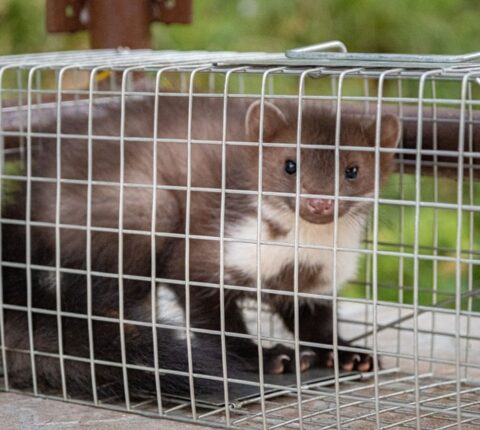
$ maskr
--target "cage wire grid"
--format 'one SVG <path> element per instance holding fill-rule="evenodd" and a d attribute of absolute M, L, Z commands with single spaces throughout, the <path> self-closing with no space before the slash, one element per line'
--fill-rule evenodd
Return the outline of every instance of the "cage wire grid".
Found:
<path fill-rule="evenodd" d="M 480 336 L 475 328 L 480 318 L 480 242 L 479 136 L 480 72 L 479 64 L 435 65 L 414 68 L 392 61 L 390 66 L 336 64 L 288 58 L 280 54 L 128 51 L 99 51 L 0 57 L 0 114 L 2 229 L 25 228 L 25 262 L 13 261 L 1 248 L 0 333 L 3 376 L 0 389 L 147 415 L 235 428 L 432 428 L 476 428 L 480 423 Z M 292 346 L 298 364 L 304 347 L 334 348 L 333 367 L 327 377 L 303 373 L 297 364 L 290 378 L 270 379 L 262 369 L 265 349 L 276 343 Z M 331 254 L 332 285 L 338 285 L 338 256 L 357 255 L 361 262 L 356 278 L 344 289 L 304 291 L 300 287 L 301 254 L 311 251 Z M 329 300 L 333 310 L 333 345 L 300 340 L 299 301 Z M 340 158 L 345 151 L 374 155 L 374 189 L 364 195 L 345 195 L 340 192 Z M 303 149 L 334 152 L 334 192 L 329 194 L 310 194 L 301 187 Z M 301 233 L 300 199 L 333 200 L 332 243 L 307 243 Z M 297 170 L 294 192 L 264 190 L 263 151 L 287 148 L 296 151 Z M 229 147 L 258 147 L 257 189 L 234 189 L 227 185 L 227 155 Z M 305 103 L 318 103 L 335 114 L 335 139 L 328 144 L 305 144 L 302 139 L 302 121 Z M 281 240 L 264 237 L 263 201 L 272 197 L 294 199 L 294 223 L 291 237 Z M 289 291 L 264 287 L 262 256 L 269 246 L 293 251 L 293 282 Z M 292 142 L 273 142 L 263 138 L 266 102 L 295 104 L 297 121 Z M 258 142 L 230 139 L 229 101 L 259 100 Z M 360 247 L 340 245 L 339 210 L 341 203 L 366 203 L 372 207 Z M 249 196 L 257 202 L 253 237 L 233 236 L 226 231 L 226 202 L 229 196 Z M 262 288 L 234 284 L 225 271 L 225 254 L 233 243 L 255 250 L 256 284 Z M 218 283 L 190 279 L 190 242 L 205 241 L 220 248 Z M 255 378 L 231 377 L 227 363 L 227 340 L 254 339 L 259 368 Z M 215 330 L 194 326 L 190 314 L 192 290 L 201 288 L 219 291 L 220 327 Z M 190 218 L 192 201 L 200 192 L 219 196 L 219 226 L 217 235 L 194 233 Z M 185 226 L 182 232 L 158 231 L 158 192 L 185 193 Z M 183 279 L 161 278 L 156 256 L 158 239 L 184 240 L 185 263 Z M 180 332 L 187 344 L 187 369 L 175 370 L 159 366 L 157 331 Z M 194 185 L 192 169 L 195 147 L 220 147 L 220 185 Z M 220 337 L 222 373 L 211 375 L 194 371 L 193 339 L 206 335 Z M 183 145 L 186 150 L 186 184 L 160 183 L 156 167 L 163 154 L 161 145 Z M 198 137 L 194 119 L 195 101 L 202 97 L 218 101 L 221 113 L 220 138 Z M 374 146 L 341 144 L 342 119 L 353 114 L 371 117 L 375 126 Z M 127 274 L 123 260 L 123 248 L 128 235 L 149 239 L 150 274 Z M 161 105 L 176 98 L 187 103 L 185 137 L 165 136 L 157 124 Z M 114 139 L 119 145 L 119 180 L 96 179 L 93 146 Z M 126 147 L 131 144 L 151 146 L 151 182 L 131 182 L 126 175 Z M 134 326 L 151 330 L 154 357 L 152 367 L 127 361 L 128 332 Z M 95 269 L 92 234 L 114 234 L 118 239 L 118 262 L 116 273 Z M 66 140 L 86 142 L 88 151 L 86 179 L 62 177 L 62 163 Z M 118 189 L 117 227 L 94 224 L 94 194 L 97 187 Z M 110 323 L 119 326 L 121 357 L 116 361 L 97 358 L 94 327 L 98 323 Z M 93 278 L 111 279 L 118 283 L 118 315 L 101 315 L 95 312 Z M 131 192 L 150 193 L 149 229 L 126 227 L 124 208 Z M 153 99 L 153 125 L 148 134 L 127 132 L 129 100 Z M 61 240 L 64 231 L 82 232 L 86 239 L 84 267 L 63 267 Z M 65 187 L 86 187 L 86 213 L 84 223 L 64 222 L 62 208 Z M 125 312 L 130 282 L 150 284 L 148 321 L 136 319 Z M 225 296 L 231 292 L 250 295 L 242 305 L 250 333 L 227 331 Z M 75 355 L 64 351 L 65 319 L 86 321 L 88 355 Z M 62 280 L 69 275 L 85 279 L 86 311 L 64 310 Z M 68 362 L 90 366 L 91 396 L 75 396 L 68 390 Z M 32 252 L 36 229 L 50 229 L 54 236 L 54 264 L 38 264 Z M 37 316 L 56 319 L 57 351 L 40 350 L 35 344 Z M 271 296 L 294 300 L 294 332 L 289 334 L 264 301 Z M 10 270 L 25 271 L 26 303 L 13 303 L 5 298 L 4 272 Z M 119 368 L 123 395 L 110 397 L 101 394 L 96 379 L 99 367 Z M 43 176 L 32 171 L 36 153 L 49 138 L 55 142 L 55 176 Z M 95 119 L 100 106 L 119 105 L 119 126 L 114 135 L 95 133 Z M 10 311 L 26 315 L 25 347 L 9 347 L 5 321 Z M 364 372 L 342 372 L 337 352 L 371 353 L 374 369 Z M 32 386 L 18 389 L 9 372 L 9 357 L 13 352 L 28 357 Z M 54 286 L 55 307 L 35 306 L 35 272 L 49 273 Z M 173 304 L 162 284 L 185 289 L 185 316 L 179 321 L 157 319 Z M 394 114 L 402 123 L 399 147 L 391 148 L 381 146 L 382 114 Z M 54 206 L 53 219 L 37 220 L 31 203 L 38 186 L 50 187 Z M 61 384 L 54 390 L 39 385 L 36 370 L 41 358 L 57 360 Z M 25 184 L 25 217 L 9 218 L 4 215 L 12 184 Z M 131 395 L 129 378 L 134 370 L 154 374 L 155 388 L 150 396 Z M 162 394 L 162 377 L 171 374 L 188 377 L 189 396 L 175 396 Z M 201 398 L 194 389 L 196 380 L 218 381 L 224 389 L 214 400 Z M 381 190 L 381 157 L 385 154 L 396 154 L 396 171 Z M 65 132 L 61 119 L 79 113 L 86 119 L 86 132 Z M 454 127 L 453 144 L 446 149 L 439 146 L 447 126 Z M 247 396 L 231 396 L 228 389 L 234 383 L 250 388 Z M 347 346 L 336 341 L 338 332 L 353 343 Z M 48 117 L 55 127 L 46 131 L 41 123 Z M 458 116 L 441 116 L 444 109 L 456 110 Z M 428 130 L 432 147 L 426 147 L 423 137 Z M 409 138 L 415 145 L 404 145 Z"/>

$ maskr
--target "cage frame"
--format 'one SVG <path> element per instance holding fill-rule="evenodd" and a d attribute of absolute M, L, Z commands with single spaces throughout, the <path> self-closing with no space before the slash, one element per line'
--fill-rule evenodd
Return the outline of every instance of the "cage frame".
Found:
<path fill-rule="evenodd" d="M 421 174 L 423 154 L 457 156 L 459 161 L 457 168 L 457 204 L 441 204 L 437 202 L 427 202 L 431 208 L 457 210 L 456 255 L 443 260 L 437 255 L 432 255 L 432 262 L 447 261 L 455 264 L 456 284 L 454 299 L 456 303 L 461 303 L 465 297 L 472 298 L 461 291 L 461 264 L 480 265 L 480 261 L 473 258 L 470 251 L 470 258 L 465 258 L 462 243 L 462 220 L 464 211 L 480 212 L 480 208 L 472 199 L 469 205 L 463 203 L 463 179 L 467 170 L 470 181 L 474 182 L 473 171 L 475 163 L 470 161 L 471 165 L 464 169 L 464 157 L 468 157 L 470 160 L 480 158 L 478 150 L 473 147 L 471 137 L 469 151 L 465 151 L 463 142 L 467 133 L 472 133 L 473 109 L 479 106 L 480 102 L 468 97 L 471 82 L 480 84 L 480 69 L 477 63 L 471 64 L 470 60 L 476 60 L 477 56 L 447 57 L 436 58 L 429 62 L 432 58 L 412 58 L 407 61 L 405 56 L 390 58 L 392 67 L 386 67 L 385 63 L 376 61 L 379 56 L 365 57 L 346 57 L 341 53 L 310 54 L 297 58 L 288 57 L 281 54 L 273 54 L 203 53 L 199 52 L 182 54 L 169 52 L 131 51 L 102 51 L 94 54 L 86 53 L 70 53 L 48 54 L 29 56 L 12 56 L 0 58 L 0 124 L 9 111 L 18 111 L 2 108 L 3 78 L 5 72 L 11 69 L 28 71 L 27 98 L 26 112 L 27 126 L 26 132 L 21 131 L 16 134 L 27 137 L 27 172 L 26 176 L 27 188 L 27 202 L 31 201 L 31 181 L 39 179 L 31 176 L 31 139 L 39 136 L 32 131 L 32 111 L 33 101 L 32 96 L 36 94 L 42 96 L 42 91 L 36 92 L 33 79 L 37 70 L 54 70 L 58 73 L 56 90 L 57 98 L 56 106 L 57 118 L 61 118 L 60 112 L 65 106 L 62 101 L 62 96 L 67 93 L 61 90 L 63 75 L 72 68 L 89 70 L 88 107 L 89 130 L 88 137 L 88 145 L 92 145 L 92 140 L 100 138 L 92 133 L 93 101 L 97 94 L 94 88 L 97 73 L 105 69 L 117 70 L 121 72 L 121 90 L 113 93 L 120 94 L 123 115 L 121 121 L 120 146 L 124 147 L 125 137 L 123 133 L 125 129 L 125 118 L 124 114 L 125 98 L 142 92 L 127 90 L 129 74 L 138 71 L 152 71 L 156 73 L 154 94 L 156 110 L 159 98 L 164 94 L 159 90 L 161 77 L 164 72 L 177 71 L 189 73 L 188 90 L 177 94 L 181 96 L 187 96 L 189 105 L 188 134 L 186 141 L 188 150 L 188 165 L 191 166 L 191 150 L 193 144 L 202 143 L 209 144 L 214 142 L 196 142 L 192 137 L 192 106 L 195 94 L 194 90 L 195 76 L 199 73 L 206 71 L 224 76 L 223 92 L 208 95 L 223 98 L 223 109 L 222 138 L 219 144 L 222 150 L 222 186 L 218 189 L 197 189 L 191 185 L 191 176 L 187 181 L 186 187 L 176 187 L 185 191 L 187 196 L 187 209 L 189 205 L 189 196 L 192 191 L 203 191 L 220 193 L 222 202 L 221 233 L 218 239 L 222 250 L 229 241 L 224 232 L 225 195 L 232 190 L 225 189 L 225 153 L 227 145 L 227 101 L 229 94 L 229 80 L 231 75 L 240 71 L 261 74 L 262 80 L 259 99 L 272 98 L 267 89 L 268 76 L 284 71 L 299 78 L 299 92 L 297 96 L 299 100 L 298 117 L 301 124 L 302 109 L 304 82 L 307 76 L 320 72 L 325 72 L 337 78 L 337 95 L 329 99 L 337 105 L 337 116 L 336 141 L 331 147 L 336 153 L 340 153 L 340 134 L 341 105 L 347 99 L 342 95 L 343 81 L 348 74 L 377 78 L 379 82 L 377 96 L 360 97 L 361 101 L 377 103 L 375 139 L 377 143 L 371 151 L 375 156 L 375 167 L 376 182 L 374 196 L 366 199 L 360 197 L 360 201 L 368 200 L 373 206 L 373 247 L 371 252 L 363 252 L 372 256 L 372 299 L 365 299 L 365 304 L 373 304 L 373 352 L 374 358 L 385 353 L 378 350 L 376 333 L 387 327 L 378 324 L 377 314 L 378 308 L 384 304 L 378 300 L 377 257 L 389 251 L 380 251 L 378 238 L 379 204 L 396 204 L 401 207 L 412 206 L 415 211 L 415 237 L 413 254 L 406 252 L 390 252 L 391 257 L 407 258 L 413 255 L 415 278 L 413 282 L 413 303 L 411 307 L 401 302 L 397 307 L 400 315 L 402 310 L 407 309 L 413 317 L 414 352 L 412 360 L 415 366 L 413 375 L 415 406 L 386 401 L 379 393 L 379 388 L 382 384 L 378 378 L 382 371 L 378 367 L 378 361 L 374 359 L 375 369 L 372 375 L 374 380 L 373 385 L 374 420 L 377 427 L 388 428 L 389 425 L 382 427 L 380 401 L 392 408 L 415 408 L 415 417 L 408 417 L 404 423 L 415 421 L 416 428 L 421 428 L 422 410 L 429 411 L 428 406 L 423 406 L 420 392 L 423 387 L 419 384 L 423 377 L 418 367 L 418 362 L 423 359 L 418 350 L 419 335 L 418 318 L 422 313 L 431 311 L 435 307 L 434 315 L 438 312 L 453 315 L 455 319 L 455 342 L 457 348 L 453 364 L 456 370 L 456 406 L 451 414 L 456 416 L 456 425 L 471 422 L 476 422 L 479 418 L 477 414 L 461 410 L 462 380 L 464 380 L 461 375 L 462 365 L 469 364 L 468 359 L 462 363 L 460 350 L 461 338 L 460 321 L 462 317 L 479 317 L 474 310 L 463 311 L 457 305 L 453 313 L 436 305 L 422 306 L 419 302 L 419 263 L 422 257 L 429 257 L 420 253 L 419 228 L 420 211 L 424 204 L 421 198 Z M 392 150 L 380 147 L 380 120 L 384 101 L 404 103 L 410 100 L 400 97 L 394 101 L 383 96 L 384 83 L 388 76 L 397 74 L 403 78 L 418 77 L 420 85 L 416 102 L 419 107 L 416 120 L 417 126 L 417 144 L 415 149 L 396 149 Z M 443 79 L 461 80 L 461 91 L 462 95 L 460 99 L 441 99 L 442 104 L 458 105 L 460 111 L 459 124 L 458 146 L 456 151 L 435 148 L 428 150 L 422 149 L 423 108 L 423 103 L 435 105 L 436 97 L 424 98 L 426 84 L 431 76 L 439 76 Z M 414 156 L 415 182 L 416 195 L 414 201 L 401 200 L 393 201 L 379 197 L 379 154 L 389 152 Z M 299 250 L 303 248 L 299 241 L 299 202 L 301 197 L 312 197 L 312 195 L 301 193 L 299 175 L 296 181 L 296 191 L 293 195 L 296 201 L 295 229 L 293 246 L 295 263 L 294 290 L 291 294 L 284 294 L 293 297 L 295 304 L 295 335 L 293 343 L 298 364 L 300 360 L 300 345 L 307 346 L 308 342 L 299 341 L 298 298 L 309 298 L 322 296 L 317 294 L 301 293 L 298 289 L 298 268 Z M 299 413 L 297 418 L 269 426 L 266 402 L 271 396 L 264 391 L 265 383 L 262 370 L 259 374 L 260 400 L 261 411 L 259 414 L 263 428 L 276 428 L 282 424 L 288 425 L 295 422 L 302 429 L 304 416 L 301 411 L 306 401 L 302 399 L 302 394 L 318 395 L 318 393 L 308 388 L 304 389 L 301 383 L 300 369 L 296 365 L 296 388 L 287 390 L 296 397 L 296 402 Z M 257 239 L 253 242 L 258 249 L 270 243 L 261 240 L 261 209 L 262 197 L 270 194 L 262 189 L 261 174 L 262 176 L 261 156 L 263 148 L 271 146 L 263 140 L 263 113 L 264 103 L 261 103 L 259 147 L 259 185 L 256 194 L 258 203 L 257 226 Z M 41 309 L 34 308 L 31 301 L 32 281 L 26 275 L 30 293 L 27 304 L 31 366 L 33 374 L 33 395 L 42 395 L 36 387 L 35 366 L 35 355 L 39 353 L 34 348 L 32 311 L 41 313 Z M 217 413 L 216 410 L 197 415 L 193 377 L 206 376 L 194 374 L 192 362 L 191 337 L 187 336 L 189 370 L 191 420 L 198 422 Z M 342 419 L 342 411 L 340 383 L 352 377 L 340 377 L 338 357 L 335 353 L 334 363 L 335 403 L 336 424 L 330 424 L 337 428 L 355 418 Z M 53 224 L 59 245 L 60 227 L 73 228 L 60 223 L 59 194 L 62 183 L 69 183 L 62 181 L 60 160 L 57 156 L 57 177 L 51 182 L 56 184 L 57 197 L 55 223 L 37 223 L 28 218 L 24 221 L 29 232 L 29 226 Z M 223 378 L 224 388 L 228 384 L 226 368 L 224 298 L 225 285 L 223 272 L 224 266 L 222 265 L 221 281 L 218 287 L 222 298 L 221 327 Z M 60 278 L 61 270 L 59 256 L 61 252 L 57 252 L 55 270 L 57 294 L 57 308 L 53 313 L 59 320 L 69 314 L 61 310 L 60 293 Z M 170 409 L 163 410 L 161 399 L 158 362 L 155 360 L 156 388 L 157 413 L 141 412 L 154 416 L 158 415 L 169 416 Z M 230 415 L 232 411 L 227 389 L 224 393 L 224 406 L 220 408 L 225 414 L 225 425 L 228 426 L 248 420 L 248 416 L 234 420 Z M 126 410 L 132 410 L 129 399 L 127 370 L 132 366 L 127 364 L 123 354 L 121 365 L 124 381 Z M 333 219 L 338 220 L 338 205 L 342 198 L 339 192 L 338 174 L 339 172 L 338 155 L 336 155 L 336 171 L 335 192 L 333 196 L 335 214 Z M 257 338 L 260 368 L 262 368 L 262 341 L 266 339 L 262 332 L 261 314 L 257 311 Z M 94 366 L 92 330 L 91 323 L 95 318 L 90 307 L 86 318 L 89 323 L 89 338 L 91 355 L 89 361 L 92 368 L 92 375 L 95 375 Z M 318 250 L 333 250 L 334 279 L 336 276 L 336 253 L 349 250 L 338 246 L 335 238 L 332 247 L 316 246 Z M 154 202 L 156 197 L 152 197 L 152 231 L 145 233 L 151 237 L 151 251 L 153 256 L 155 251 L 155 237 L 159 234 L 155 230 L 154 222 L 155 216 Z M 126 231 L 123 227 L 123 205 L 120 204 L 118 229 L 114 229 L 119 237 L 119 250 L 122 250 L 122 234 Z M 2 286 L 0 282 L 0 321 L 4 321 L 3 309 L 15 309 L 15 306 L 3 303 Z M 168 279 L 157 279 L 154 275 L 142 280 L 152 282 L 152 304 L 157 299 L 153 289 L 158 282 L 172 281 Z M 3 330 L 3 324 L 0 324 L 0 333 L 2 360 L 6 365 L 5 334 Z M 336 307 L 338 303 L 337 292 L 333 288 L 332 303 L 334 310 L 334 333 L 337 329 L 337 316 Z M 301 127 L 297 126 L 297 143 L 288 145 L 295 148 L 298 156 L 303 146 L 301 142 Z M 191 235 L 187 220 L 184 236 L 185 243 L 189 244 L 189 239 L 208 239 L 204 237 Z M 151 325 L 155 340 L 155 331 L 165 325 L 157 322 L 153 305 Z M 63 375 L 65 371 L 63 367 L 64 355 L 61 346 L 61 323 L 59 323 L 59 358 Z M 153 143 L 154 165 L 158 155 L 155 143 L 159 142 L 157 126 L 155 126 Z M 188 261 L 185 267 L 185 285 L 188 297 L 189 286 L 197 285 L 189 280 Z M 257 255 L 257 284 L 261 285 L 261 253 Z M 56 132 L 57 150 L 61 149 L 61 122 L 59 119 Z M 62 378 L 62 400 L 73 401 L 68 398 L 64 375 Z M 185 327 L 186 332 L 195 334 L 195 329 L 190 326 L 189 315 L 187 312 Z M 91 171 L 92 162 L 89 160 L 89 175 L 86 185 L 90 187 L 97 182 L 92 180 Z M 122 199 L 124 189 L 128 186 L 120 174 L 120 198 Z M 91 208 L 86 226 L 87 238 L 91 235 Z M 343 69 L 351 63 L 342 62 L 344 59 L 358 64 L 365 60 L 360 67 Z M 119 262 L 118 279 L 121 285 L 123 279 L 127 279 Z M 122 328 L 125 323 L 132 323 L 121 314 L 117 321 Z M 27 259 L 25 267 L 28 275 L 35 266 Z M 155 175 L 151 186 L 154 191 L 160 189 Z M 4 175 L 2 159 L 0 174 L 2 179 L 13 179 L 8 175 Z M 262 303 L 262 291 L 257 287 L 257 302 Z M 335 351 L 341 350 L 334 335 L 333 347 Z M 7 370 L 3 388 L 9 390 Z M 16 135 L 0 130 L 0 137 Z M 334 222 L 334 238 L 338 233 L 338 222 Z M 87 280 L 93 275 L 91 268 L 86 270 Z M 349 397 L 351 402 L 360 401 L 354 395 Z M 156 273 L 154 260 L 152 257 L 152 273 Z M 113 405 L 102 405 L 110 408 L 124 410 Z M 439 412 L 434 407 L 426 414 Z M 91 286 L 86 288 L 91 298 Z M 99 405 L 98 399 L 94 399 L 93 405 Z M 183 420 L 181 416 L 174 415 L 173 418 Z M 4 158 L 3 138 L 1 152 Z M 435 364 L 435 359 L 430 358 L 431 365 Z M 315 195 L 323 198 L 332 196 L 324 195 Z M 434 169 L 441 167 L 434 162 Z M 402 424 L 399 420 L 391 425 Z M 432 117 L 435 124 L 436 113 Z M 27 216 L 31 213 L 27 206 Z M 395 357 L 402 358 L 400 352 Z M 185 255 L 188 257 L 188 244 Z M 216 424 L 208 420 L 209 425 Z M 467 131 L 466 122 L 470 124 Z M 91 196 L 87 201 L 91 204 Z M 471 330 L 467 329 L 467 337 Z M 480 364 L 472 367 L 480 368 Z M 465 372 L 471 367 L 467 365 Z M 354 350 L 360 349 L 355 345 Z M 125 353 L 125 346 L 121 350 Z M 322 396 L 329 396 L 325 392 Z M 92 258 L 87 256 L 87 261 Z M 124 306 L 119 306 L 121 311 Z M 152 196 L 157 195 L 153 191 Z M 187 297 L 187 309 L 189 303 Z M 398 320 L 392 324 L 398 324 Z M 276 144 L 281 146 L 286 144 Z"/>

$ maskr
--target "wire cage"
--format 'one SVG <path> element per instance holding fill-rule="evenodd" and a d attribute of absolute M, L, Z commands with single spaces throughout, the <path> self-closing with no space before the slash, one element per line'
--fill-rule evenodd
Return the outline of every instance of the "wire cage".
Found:
<path fill-rule="evenodd" d="M 1 286 L 0 297 L 1 389 L 142 414 L 233 428 L 355 428 L 477 428 L 480 424 L 480 296 L 480 56 L 423 56 L 356 54 L 321 50 L 344 45 L 337 42 L 280 54 L 217 52 L 92 51 L 0 57 Z"/>

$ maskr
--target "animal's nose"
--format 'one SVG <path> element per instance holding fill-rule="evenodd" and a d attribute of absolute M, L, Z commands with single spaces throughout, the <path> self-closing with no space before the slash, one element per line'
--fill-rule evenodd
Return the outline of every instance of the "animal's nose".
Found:
<path fill-rule="evenodd" d="M 329 199 L 308 199 L 307 206 L 310 211 L 311 212 L 315 214 L 322 215 L 328 215 L 332 214 L 334 209 L 333 200 Z"/>

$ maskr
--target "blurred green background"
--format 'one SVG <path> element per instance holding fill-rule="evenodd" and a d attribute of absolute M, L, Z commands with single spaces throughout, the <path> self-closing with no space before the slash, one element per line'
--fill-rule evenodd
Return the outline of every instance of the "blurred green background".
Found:
<path fill-rule="evenodd" d="M 344 41 L 350 51 L 371 52 L 426 53 L 458 54 L 480 50 L 480 0 L 277 0 L 273 1 L 247 0 L 194 0 L 194 19 L 192 25 L 153 25 L 153 44 L 156 49 L 204 50 L 277 51 L 333 39 Z M 0 0 L 0 54 L 6 54 L 88 48 L 88 36 L 84 33 L 69 35 L 48 35 L 45 30 L 44 0 Z M 457 213 L 453 210 L 422 209 L 420 216 L 420 238 L 421 252 L 427 255 L 456 256 Z M 414 271 L 412 258 L 379 257 L 379 299 L 411 302 Z M 380 211 L 380 233 L 381 249 L 413 253 L 415 208 L 404 208 L 404 222 L 400 224 L 400 208 L 381 206 Z M 420 302 L 426 304 L 452 298 L 456 284 L 456 267 L 454 263 L 422 260 L 419 269 Z M 463 258 L 480 259 L 480 213 L 465 213 L 462 220 L 463 230 L 462 238 Z M 461 286 L 463 291 L 473 288 L 480 288 L 480 266 L 463 264 L 461 270 Z M 372 296 L 368 282 L 370 275 L 366 274 L 371 263 L 364 260 L 360 271 L 362 282 L 345 288 L 345 295 Z M 454 203 L 458 200 L 455 181 L 442 179 L 436 185 L 440 202 Z M 465 184 L 464 201 L 480 206 L 480 186 Z M 395 175 L 384 190 L 384 195 L 397 200 L 400 196 L 400 179 Z M 435 185 L 432 179 L 424 178 L 422 182 L 422 199 L 433 202 Z M 415 200 L 414 181 L 411 177 L 403 181 L 405 199 Z M 480 299 L 463 300 L 463 307 L 480 310 Z M 401 238 L 400 225 L 404 227 L 403 236 L 404 247 L 398 246 Z M 432 293 L 434 283 L 440 294 Z M 398 285 L 403 283 L 405 289 L 399 289 Z M 446 306 L 454 307 L 451 300 Z"/>
<path fill-rule="evenodd" d="M 343 40 L 351 51 L 449 53 L 462 53 L 480 49 L 479 23 L 480 19 L 480 5 L 478 0 L 277 0 L 273 1 L 255 0 L 194 0 L 194 20 L 192 26 L 154 24 L 154 48 L 226 50 L 254 50 L 283 51 L 290 48 L 332 39 Z M 47 35 L 45 29 L 45 0 L 0 0 L 0 54 L 88 48 L 88 39 L 85 34 L 65 35 Z"/>

